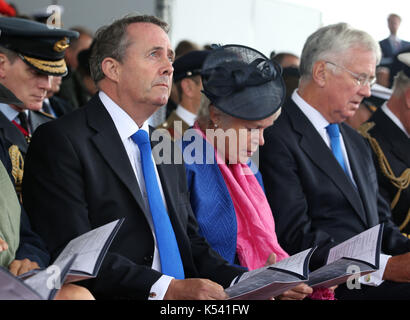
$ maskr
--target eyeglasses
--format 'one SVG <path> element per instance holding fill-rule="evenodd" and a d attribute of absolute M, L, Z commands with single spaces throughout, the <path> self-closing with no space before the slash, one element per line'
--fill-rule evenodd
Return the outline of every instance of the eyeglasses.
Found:
<path fill-rule="evenodd" d="M 355 73 L 344 67 L 329 61 L 324 61 L 327 63 L 340 68 L 346 71 L 353 77 L 356 82 L 357 85 L 360 86 L 365 86 L 369 84 L 371 88 L 376 82 L 376 78 L 375 76 L 371 76 L 364 74 L 359 74 Z"/>

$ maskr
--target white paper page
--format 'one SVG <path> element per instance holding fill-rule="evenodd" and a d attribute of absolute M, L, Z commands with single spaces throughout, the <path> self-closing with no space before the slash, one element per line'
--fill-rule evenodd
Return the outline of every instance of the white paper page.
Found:
<path fill-rule="evenodd" d="M 311 249 L 308 249 L 301 252 L 280 261 L 274 264 L 257 269 L 244 273 L 241 277 L 238 282 L 245 280 L 261 272 L 266 270 L 270 267 L 286 270 L 302 275 L 303 273 L 304 262 Z"/>
<path fill-rule="evenodd" d="M 290 271 L 295 273 L 297 274 L 304 275 L 304 263 L 308 254 L 310 253 L 311 249 L 312 248 L 305 250 L 280 261 L 279 262 L 272 265 L 271 264 L 272 267 Z"/>
<path fill-rule="evenodd" d="M 119 220 L 117 220 L 97 228 L 86 233 L 70 241 L 53 264 L 59 263 L 62 260 L 64 260 L 76 254 L 78 255 L 71 268 L 71 270 L 81 271 L 90 274 L 92 274 L 99 255 L 109 237 Z"/>
<path fill-rule="evenodd" d="M 369 263 L 374 265 L 376 260 L 377 246 L 377 241 L 381 225 L 380 224 L 361 233 L 330 249 L 327 264 L 331 263 L 343 257 L 348 258 L 358 259 Z"/>
<path fill-rule="evenodd" d="M 1 268 L 0 269 L 0 300 L 40 300 L 43 298 L 28 286 L 21 281 L 20 280 Z"/>

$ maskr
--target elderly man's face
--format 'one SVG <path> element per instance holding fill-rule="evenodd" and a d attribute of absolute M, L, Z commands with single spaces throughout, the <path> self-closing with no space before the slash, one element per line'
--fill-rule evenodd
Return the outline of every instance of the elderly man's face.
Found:
<path fill-rule="evenodd" d="M 31 110 L 40 110 L 47 93 L 47 91 L 51 89 L 51 77 L 47 75 L 38 72 L 33 68 L 27 65 L 22 59 L 18 58 L 12 63 L 9 60 L 5 55 L 1 55 L 2 59 L 1 68 L 1 83 L 10 90 L 24 103 L 24 107 Z"/>
<path fill-rule="evenodd" d="M 135 23 L 128 26 L 127 30 L 129 45 L 126 51 L 125 57 L 120 65 L 120 71 L 118 87 L 121 92 L 121 99 L 126 100 L 129 105 L 148 105 L 156 108 L 166 104 L 169 98 L 172 82 L 173 69 L 172 64 L 174 58 L 174 54 L 168 36 L 165 31 L 158 26 L 151 23 Z"/>
<path fill-rule="evenodd" d="M 330 68 L 327 73 L 329 77 L 325 87 L 326 93 L 324 97 L 327 101 L 323 101 L 327 109 L 322 112 L 326 119 L 331 123 L 340 123 L 353 116 L 359 107 L 363 98 L 371 95 L 369 83 L 364 86 L 359 85 L 353 75 L 341 68 L 334 69 L 326 66 Z M 343 56 L 343 62 L 338 64 L 357 74 L 362 74 L 370 76 L 375 76 L 376 62 L 376 58 L 373 52 L 357 48 L 351 48 Z"/>

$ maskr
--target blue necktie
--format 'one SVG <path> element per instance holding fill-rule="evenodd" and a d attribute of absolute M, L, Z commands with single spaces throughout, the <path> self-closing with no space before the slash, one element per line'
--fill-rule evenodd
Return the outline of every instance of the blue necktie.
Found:
<path fill-rule="evenodd" d="M 337 160 L 347 175 L 349 177 L 350 177 L 349 173 L 348 173 L 346 164 L 345 163 L 344 159 L 340 142 L 340 136 L 339 125 L 336 123 L 332 123 L 334 124 L 329 124 L 326 128 L 328 134 L 330 138 L 331 148 L 334 155 Z"/>
<path fill-rule="evenodd" d="M 183 266 L 174 231 L 163 201 L 158 184 L 155 170 L 151 155 L 151 146 L 147 132 L 143 130 L 139 130 L 131 136 L 132 140 L 138 145 L 141 155 L 142 166 L 145 183 L 149 206 L 153 221 L 158 248 L 161 262 L 162 273 L 180 279 L 184 279 L 184 273 Z"/>

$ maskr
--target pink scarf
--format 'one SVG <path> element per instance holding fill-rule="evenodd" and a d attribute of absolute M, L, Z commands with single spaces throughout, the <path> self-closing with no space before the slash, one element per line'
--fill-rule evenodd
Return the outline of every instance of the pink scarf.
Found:
<path fill-rule="evenodd" d="M 221 158 L 215 148 L 215 157 L 226 184 L 234 205 L 237 221 L 237 252 L 241 265 L 246 267 L 251 270 L 264 266 L 270 254 L 275 253 L 277 262 L 289 256 L 279 245 L 275 231 L 275 225 L 272 213 L 264 191 L 249 167 L 245 164 L 240 164 L 226 165 L 225 161 Z M 204 139 L 206 139 L 205 135 L 196 122 L 194 128 L 198 130 Z"/>

